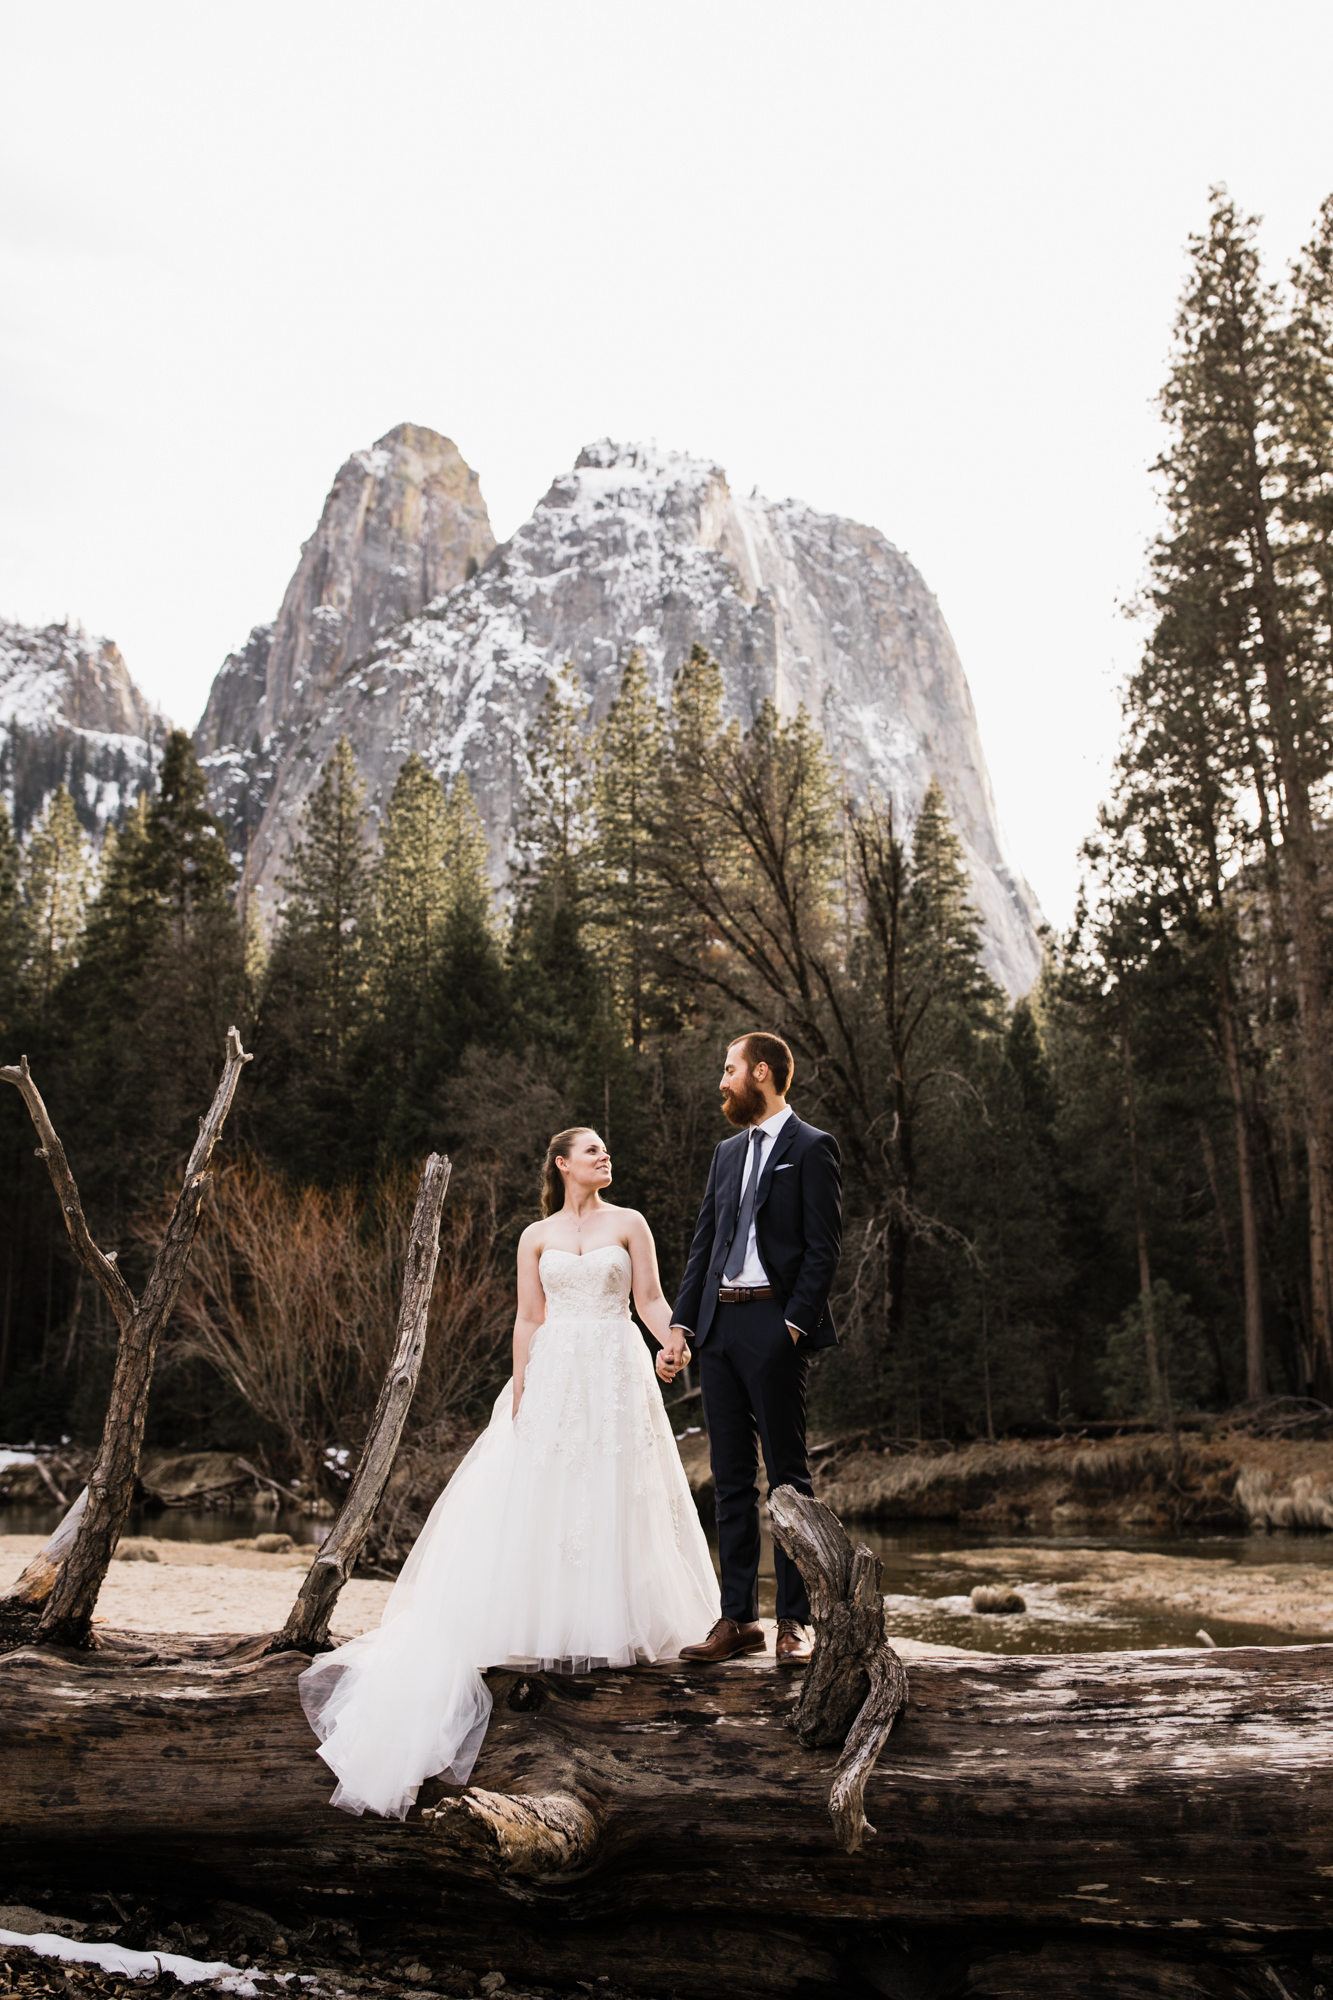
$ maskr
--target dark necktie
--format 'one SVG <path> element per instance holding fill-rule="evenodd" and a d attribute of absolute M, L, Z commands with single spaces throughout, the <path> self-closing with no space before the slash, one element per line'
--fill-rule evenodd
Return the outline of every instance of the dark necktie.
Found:
<path fill-rule="evenodd" d="M 737 1277 L 744 1268 L 747 1246 L 754 1215 L 757 1189 L 760 1176 L 760 1151 L 766 1134 L 756 1126 L 750 1133 L 751 1151 L 750 1174 L 741 1199 L 730 1259 Z M 735 1278 L 727 1278 L 727 1283 L 735 1283 Z"/>

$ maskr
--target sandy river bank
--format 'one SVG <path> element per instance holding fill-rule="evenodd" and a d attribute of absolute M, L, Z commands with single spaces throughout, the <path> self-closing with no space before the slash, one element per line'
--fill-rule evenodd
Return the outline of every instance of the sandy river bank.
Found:
<path fill-rule="evenodd" d="M 199 1636 L 253 1634 L 281 1628 L 314 1552 L 268 1556 L 228 1546 L 148 1539 L 136 1540 L 137 1548 L 151 1550 L 156 1560 L 113 1561 L 99 1597 L 95 1622 L 117 1630 Z M 377 1626 L 392 1586 L 388 1581 L 353 1579 L 342 1590 L 333 1624 L 333 1638 L 341 1641 Z M 41 1536 L 0 1536 L 0 1588 L 12 1580 L 43 1544 Z M 961 1653 L 954 1645 L 903 1640 L 904 1658 Z M 763 1620 L 772 1648 L 773 1620 Z"/>

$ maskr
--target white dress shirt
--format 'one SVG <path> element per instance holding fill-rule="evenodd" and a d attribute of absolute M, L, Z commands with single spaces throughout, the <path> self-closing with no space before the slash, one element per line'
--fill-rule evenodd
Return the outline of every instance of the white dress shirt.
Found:
<path fill-rule="evenodd" d="M 748 1129 L 746 1136 L 746 1158 L 739 1195 L 742 1200 L 752 1172 L 762 1173 L 776 1136 L 793 1113 L 789 1106 L 785 1106 L 769 1118 Z M 725 1281 L 744 1288 L 765 1287 L 771 1283 L 758 1254 L 755 1224 L 752 1220 L 745 1249 L 744 1264 L 739 1273 Z M 759 1146 L 754 1144 L 751 1133 L 756 1130 L 765 1135 Z"/>

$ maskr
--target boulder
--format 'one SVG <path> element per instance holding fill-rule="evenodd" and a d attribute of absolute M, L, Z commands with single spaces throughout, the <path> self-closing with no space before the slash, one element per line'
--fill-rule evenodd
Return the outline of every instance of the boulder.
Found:
<path fill-rule="evenodd" d="M 1015 1590 L 1002 1586 L 976 1585 L 971 1592 L 971 1602 L 974 1613 L 993 1615 L 1012 1615 L 1025 1613 L 1027 1607 L 1024 1598 Z"/>

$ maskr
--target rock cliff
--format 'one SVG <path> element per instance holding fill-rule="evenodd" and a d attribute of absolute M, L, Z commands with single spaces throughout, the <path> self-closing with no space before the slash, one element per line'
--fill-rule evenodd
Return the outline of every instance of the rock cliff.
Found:
<path fill-rule="evenodd" d="M 141 788 L 151 789 L 156 756 L 170 724 L 137 689 L 115 644 L 65 624 L 36 629 L 0 620 L 0 790 L 18 833 L 25 833 L 50 793 L 63 781 L 69 788 L 81 821 L 94 836 L 120 819 Z"/>
<path fill-rule="evenodd" d="M 576 665 L 596 721 L 612 703 L 629 650 L 641 648 L 660 696 L 696 639 L 719 657 L 730 712 L 748 722 L 766 697 L 788 715 L 804 702 L 857 793 L 875 786 L 909 824 L 932 774 L 938 775 L 969 858 L 992 971 L 1013 994 L 1027 990 L 1039 966 L 1037 904 L 1005 853 L 966 677 L 936 601 L 911 563 L 878 531 L 789 501 L 737 497 L 718 465 L 645 447 L 595 443 L 554 483 L 529 520 L 469 577 L 465 569 L 488 533 L 474 474 L 466 475 L 476 508 L 453 538 L 456 573 L 428 597 L 427 565 L 399 558 L 420 594 L 406 618 L 393 622 L 394 596 L 379 585 L 382 565 L 363 572 L 367 542 L 340 525 L 352 517 L 378 522 L 393 513 L 396 473 L 387 462 L 394 439 L 410 436 L 420 454 L 431 433 L 401 431 L 345 466 L 272 631 L 261 629 L 221 673 L 198 738 L 236 846 L 250 833 L 250 878 L 271 909 L 305 798 L 340 734 L 349 736 L 376 808 L 383 805 L 403 757 L 414 749 L 446 777 L 466 770 L 491 837 L 496 881 L 501 883 L 522 780 L 522 744 L 551 672 L 567 659 Z M 319 592 L 337 604 L 336 646 L 323 642 Z M 448 568 L 434 555 L 428 570 L 437 581 Z"/>
<path fill-rule="evenodd" d="M 223 663 L 195 736 L 197 752 L 209 768 L 212 795 L 240 863 L 248 839 L 261 826 L 266 805 L 294 787 L 303 800 L 308 785 L 301 774 L 303 734 L 345 669 L 365 656 L 373 642 L 472 575 L 496 546 L 478 479 L 450 440 L 419 426 L 402 424 L 347 460 L 338 473 L 313 536 L 306 543 L 274 624 L 254 627 L 245 645 Z M 262 849 L 272 859 L 277 852 L 270 839 Z"/>

